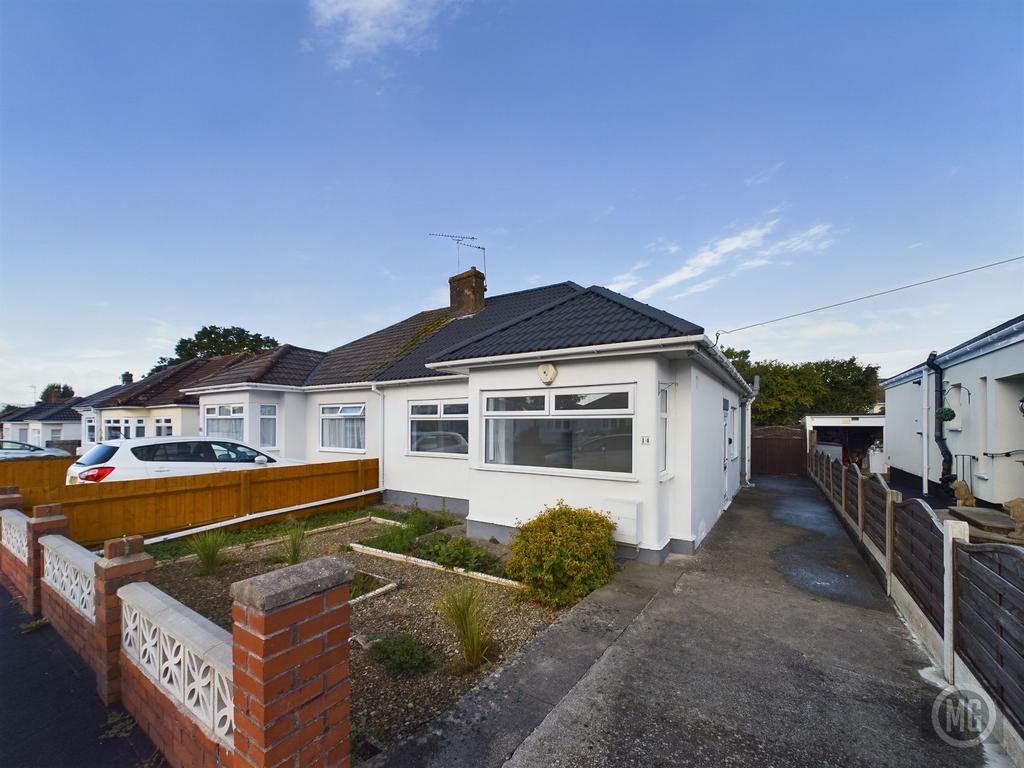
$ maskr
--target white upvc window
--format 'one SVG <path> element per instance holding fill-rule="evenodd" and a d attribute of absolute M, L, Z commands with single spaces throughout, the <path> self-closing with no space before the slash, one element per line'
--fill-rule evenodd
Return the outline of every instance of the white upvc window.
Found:
<path fill-rule="evenodd" d="M 277 404 L 260 404 L 259 437 L 259 447 L 266 448 L 277 448 Z"/>
<path fill-rule="evenodd" d="M 135 424 L 133 437 L 139 438 L 145 436 L 145 420 L 142 418 L 135 419 Z"/>
<path fill-rule="evenodd" d="M 130 425 L 128 419 L 103 419 L 103 436 L 104 440 L 113 440 L 126 438 L 130 437 Z"/>
<path fill-rule="evenodd" d="M 206 405 L 204 409 L 205 423 L 205 436 L 235 440 L 244 442 L 244 406 L 240 404 Z"/>
<path fill-rule="evenodd" d="M 155 418 L 155 436 L 160 437 L 168 437 L 173 436 L 173 430 L 172 419 L 168 417 Z"/>
<path fill-rule="evenodd" d="M 18 441 L 25 443 L 28 441 L 28 427 L 18 427 Z"/>
<path fill-rule="evenodd" d="M 658 471 L 664 473 L 668 471 L 669 435 L 669 384 L 660 384 L 658 392 L 658 433 L 657 437 L 658 443 Z"/>
<path fill-rule="evenodd" d="M 60 441 L 62 438 L 62 427 L 55 427 L 50 429 L 50 440 L 55 441 Z"/>
<path fill-rule="evenodd" d="M 409 452 L 415 454 L 432 455 L 443 454 L 459 457 L 468 457 L 468 424 L 469 408 L 467 399 L 452 399 L 448 400 L 409 401 Z"/>
<path fill-rule="evenodd" d="M 91 417 L 86 419 L 85 424 L 85 441 L 88 443 L 96 443 L 96 419 Z"/>
<path fill-rule="evenodd" d="M 320 448 L 324 450 L 365 452 L 365 403 L 349 403 L 320 405 Z"/>
<path fill-rule="evenodd" d="M 634 469 L 634 384 L 565 389 L 494 392 L 483 392 L 483 463 L 492 468 L 514 468 L 553 474 L 632 476 Z"/>

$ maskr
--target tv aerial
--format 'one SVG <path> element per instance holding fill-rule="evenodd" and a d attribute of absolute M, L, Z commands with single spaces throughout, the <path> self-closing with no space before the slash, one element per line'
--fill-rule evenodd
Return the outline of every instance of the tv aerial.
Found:
<path fill-rule="evenodd" d="M 485 275 L 487 274 L 486 253 L 486 247 L 474 244 L 477 239 L 475 236 L 444 233 L 427 233 L 432 237 L 445 238 L 453 241 L 456 246 L 457 258 L 457 267 L 461 272 L 461 247 L 467 247 L 472 248 L 482 252 L 483 258 L 483 271 Z"/>

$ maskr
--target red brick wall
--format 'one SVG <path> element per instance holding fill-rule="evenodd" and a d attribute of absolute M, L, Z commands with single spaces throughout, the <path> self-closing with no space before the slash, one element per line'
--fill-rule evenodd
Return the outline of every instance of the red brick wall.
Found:
<path fill-rule="evenodd" d="M 135 664 L 130 658 L 122 654 L 120 663 L 122 704 L 164 756 L 167 764 L 173 768 L 216 768 L 220 766 L 231 768 L 236 764 L 233 750 L 213 740 L 189 715 L 159 689 Z"/>
<path fill-rule="evenodd" d="M 50 624 L 64 640 L 92 669 L 96 672 L 98 650 L 95 632 L 95 625 L 73 607 L 55 590 L 45 582 L 41 582 L 41 597 L 42 615 L 49 620 Z"/>
<path fill-rule="evenodd" d="M 4 546 L 0 543 L 0 569 L 10 580 L 17 591 L 23 597 L 19 601 L 24 609 L 29 610 L 24 598 L 30 593 L 30 576 L 28 566 L 14 555 Z"/>

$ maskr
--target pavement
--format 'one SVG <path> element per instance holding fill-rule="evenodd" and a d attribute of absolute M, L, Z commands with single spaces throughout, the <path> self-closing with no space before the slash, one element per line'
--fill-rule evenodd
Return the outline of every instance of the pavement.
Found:
<path fill-rule="evenodd" d="M 0 765 L 4 768 L 154 768 L 165 764 L 160 754 L 122 709 L 104 707 L 96 692 L 95 674 L 51 627 L 23 633 L 20 625 L 33 621 L 10 596 L 9 585 L 0 584 Z"/>
<path fill-rule="evenodd" d="M 879 582 L 815 487 L 804 478 L 760 477 L 755 488 L 742 491 L 694 556 L 675 556 L 659 568 L 630 562 L 609 586 L 595 592 L 534 639 L 519 656 L 464 697 L 425 733 L 371 760 L 369 766 L 464 768 L 559 766 L 772 766 L 776 768 L 821 768 L 847 766 L 970 768 L 987 764 L 981 748 L 954 748 L 941 741 L 930 726 L 931 704 L 938 691 L 920 673 L 932 665 L 886 598 Z M 986 747 L 997 765 L 999 748 Z"/>

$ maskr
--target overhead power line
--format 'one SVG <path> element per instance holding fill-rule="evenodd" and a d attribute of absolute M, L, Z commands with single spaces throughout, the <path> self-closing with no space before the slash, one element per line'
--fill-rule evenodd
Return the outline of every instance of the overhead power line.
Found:
<path fill-rule="evenodd" d="M 830 309 L 928 284 L 994 267 L 1024 259 L 1024 256 L 1017 256 L 944 275 L 900 286 L 858 297 L 819 307 L 728 330 L 720 331 L 716 334 L 716 338 L 721 335 L 734 333 L 745 330 Z"/>

